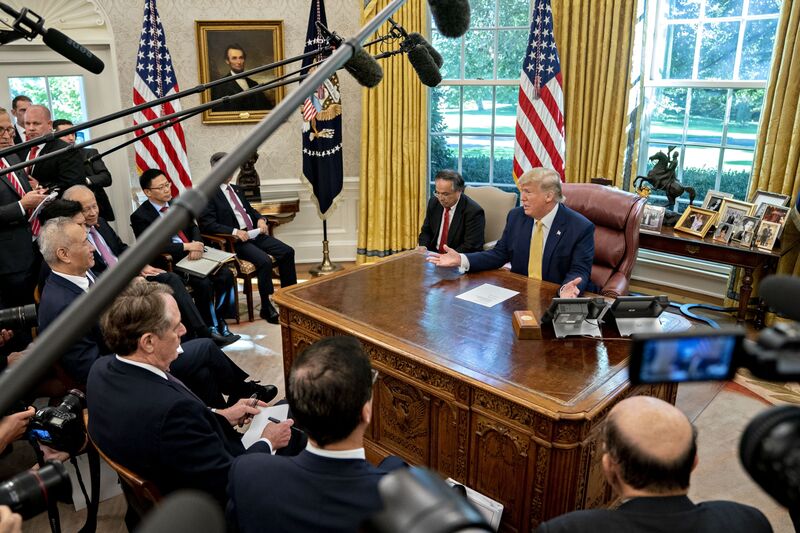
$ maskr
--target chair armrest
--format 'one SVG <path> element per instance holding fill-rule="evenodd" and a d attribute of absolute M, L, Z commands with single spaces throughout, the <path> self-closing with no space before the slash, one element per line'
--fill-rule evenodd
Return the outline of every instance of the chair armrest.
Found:
<path fill-rule="evenodd" d="M 168 272 L 173 272 L 173 258 L 170 254 L 166 253 L 159 254 L 160 260 L 156 260 L 164 270 Z"/>
<path fill-rule="evenodd" d="M 604 296 L 616 298 L 616 297 L 628 294 L 629 279 L 625 275 L 620 272 L 615 272 L 602 288 L 600 292 Z"/>
<path fill-rule="evenodd" d="M 201 234 L 202 238 L 205 243 L 220 249 L 231 253 L 235 253 L 234 246 L 238 239 L 235 236 L 227 234 L 221 234 L 215 233 L 213 234 Z"/>

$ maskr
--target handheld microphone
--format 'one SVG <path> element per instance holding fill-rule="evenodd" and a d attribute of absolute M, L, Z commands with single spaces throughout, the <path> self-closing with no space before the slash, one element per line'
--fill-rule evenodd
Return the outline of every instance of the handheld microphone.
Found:
<path fill-rule="evenodd" d="M 359 45 L 355 45 L 353 57 L 343 66 L 360 85 L 370 88 L 377 86 L 383 78 L 383 70 L 374 58 Z M 343 44 L 347 44 L 342 37 L 328 29 L 328 28 L 317 20 L 316 26 L 326 39 L 333 43 L 337 48 Z"/>
<path fill-rule="evenodd" d="M 54 51 L 65 57 L 76 64 L 95 74 L 101 73 L 104 68 L 104 63 L 87 49 L 61 32 L 51 28 L 46 30 L 43 25 L 44 19 L 36 13 L 25 8 L 18 12 L 6 4 L 0 2 L 0 9 L 15 19 L 12 25 L 15 31 L 22 33 L 27 40 L 31 40 L 37 36 L 42 36 L 44 44 Z"/>
<path fill-rule="evenodd" d="M 453 38 L 462 36 L 469 29 L 470 17 L 470 6 L 468 0 L 428 0 L 431 13 L 433 19 L 439 32 L 444 36 Z"/>

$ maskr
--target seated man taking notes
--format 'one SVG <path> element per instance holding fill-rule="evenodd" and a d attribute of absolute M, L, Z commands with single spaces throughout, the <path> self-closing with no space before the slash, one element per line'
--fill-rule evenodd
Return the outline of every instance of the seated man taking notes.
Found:
<path fill-rule="evenodd" d="M 445 267 L 459 267 L 464 271 L 479 271 L 499 268 L 507 262 L 511 262 L 511 271 L 539 280 L 560 284 L 559 297 L 569 298 L 579 296 L 589 285 L 594 253 L 594 226 L 587 218 L 563 205 L 560 176 L 552 169 L 536 168 L 524 173 L 518 180 L 521 196 L 521 206 L 510 211 L 502 237 L 492 250 L 464 254 L 460 254 L 446 246 L 443 254 L 432 253 L 427 260 L 435 265 Z"/>

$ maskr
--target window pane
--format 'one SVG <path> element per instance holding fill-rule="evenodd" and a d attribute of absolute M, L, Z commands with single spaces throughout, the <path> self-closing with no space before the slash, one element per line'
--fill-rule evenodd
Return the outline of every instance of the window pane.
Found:
<path fill-rule="evenodd" d="M 431 147 L 430 162 L 431 173 L 430 180 L 439 170 L 446 169 L 452 169 L 457 170 L 458 166 L 458 146 L 459 138 L 456 136 L 449 136 L 431 135 L 430 140 Z"/>
<path fill-rule="evenodd" d="M 495 26 L 495 0 L 470 0 L 469 3 L 471 7 L 470 28 L 489 28 Z"/>
<path fill-rule="evenodd" d="M 741 16 L 742 12 L 743 0 L 707 0 L 706 11 L 706 17 L 713 17 Z"/>
<path fill-rule="evenodd" d="M 9 78 L 9 83 L 10 95 L 12 99 L 19 95 L 24 95 L 29 96 L 34 104 L 49 106 L 49 100 L 47 95 L 46 82 L 46 77 L 21 77 L 17 78 Z"/>
<path fill-rule="evenodd" d="M 464 79 L 493 79 L 493 62 L 495 55 L 494 50 L 493 31 L 477 31 L 469 30 L 465 36 L 465 70 Z"/>
<path fill-rule="evenodd" d="M 492 87 L 464 87 L 463 116 L 463 132 L 490 134 L 492 127 Z"/>
<path fill-rule="evenodd" d="M 764 97 L 764 89 L 743 89 L 733 91 L 733 98 L 727 137 L 727 145 L 744 148 L 755 149 L 756 136 Z"/>
<path fill-rule="evenodd" d="M 684 88 L 680 89 L 670 88 L 658 88 L 655 93 L 653 111 L 651 115 L 650 132 L 650 138 L 654 140 L 674 141 L 680 143 L 683 139 L 683 134 L 686 100 L 688 90 Z"/>
<path fill-rule="evenodd" d="M 525 54 L 527 46 L 528 30 L 500 30 L 498 33 L 498 54 L 497 79 L 518 79 L 521 73 L 523 58 Z"/>
<path fill-rule="evenodd" d="M 53 119 L 67 119 L 77 124 L 86 120 L 86 116 L 83 99 L 83 76 L 59 76 L 47 78 L 50 85 L 50 94 L 51 98 Z"/>
<path fill-rule="evenodd" d="M 753 162 L 754 152 L 750 151 L 731 149 L 725 149 L 723 157 L 722 171 L 720 185 L 720 189 L 726 192 L 733 193 L 735 198 L 741 200 L 746 200 L 748 189 L 748 185 Z"/>
<path fill-rule="evenodd" d="M 667 16 L 671 19 L 692 18 L 699 16 L 699 12 L 700 0 L 668 0 L 669 7 Z"/>
<path fill-rule="evenodd" d="M 766 80 L 768 76 L 777 26 L 777 19 L 750 21 L 746 24 L 740 69 L 739 78 L 749 80 Z"/>
<path fill-rule="evenodd" d="M 446 38 L 436 31 L 432 31 L 432 45 L 443 56 L 443 64 L 440 70 L 443 79 L 461 79 L 460 67 L 461 63 L 461 38 L 455 39 Z"/>
<path fill-rule="evenodd" d="M 459 87 L 447 86 L 440 86 L 431 90 L 431 131 L 436 132 L 458 133 L 460 130 L 460 91 Z"/>
<path fill-rule="evenodd" d="M 696 189 L 696 199 L 702 200 L 708 190 L 716 189 L 716 183 L 719 161 L 719 156 L 720 150 L 716 148 L 692 147 L 686 147 L 683 162 L 683 172 L 681 181 L 684 186 L 690 186 Z"/>
<path fill-rule="evenodd" d="M 515 135 L 518 95 L 519 90 L 517 86 L 501 86 L 496 88 L 495 121 L 495 133 Z"/>
<path fill-rule="evenodd" d="M 513 161 L 514 139 L 509 137 L 497 137 L 495 140 L 494 157 L 493 184 L 508 184 L 512 185 L 515 183 L 513 177 Z"/>
<path fill-rule="evenodd" d="M 698 75 L 699 79 L 714 79 L 729 80 L 733 78 L 733 69 L 738 38 L 739 22 L 724 22 L 712 24 L 703 24 L 703 30 Z"/>
<path fill-rule="evenodd" d="M 665 78 L 674 79 L 692 79 L 693 62 L 696 44 L 696 25 L 676 24 L 668 27 L 667 31 L 664 64 L 664 66 L 661 70 Z"/>
<path fill-rule="evenodd" d="M 750 0 L 748 10 L 749 14 L 776 14 L 780 12 L 781 0 Z"/>
<path fill-rule="evenodd" d="M 470 182 L 489 183 L 490 161 L 491 137 L 485 136 L 465 136 L 463 139 L 462 172 L 465 181 Z"/>
<path fill-rule="evenodd" d="M 530 4 L 529 0 L 499 0 L 499 26 L 503 27 L 514 26 L 529 26 L 529 16 Z"/>
<path fill-rule="evenodd" d="M 693 89 L 692 94 L 691 107 L 689 117 L 686 142 L 694 143 L 698 142 L 705 143 L 722 144 L 722 133 L 726 107 L 727 89 Z"/>

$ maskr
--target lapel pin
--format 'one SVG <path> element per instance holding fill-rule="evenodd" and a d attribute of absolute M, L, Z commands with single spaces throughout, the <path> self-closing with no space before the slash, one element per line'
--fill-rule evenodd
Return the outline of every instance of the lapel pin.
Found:
<path fill-rule="evenodd" d="M 561 231 L 559 230 L 558 229 L 556 235 L 559 236 L 561 235 Z"/>

